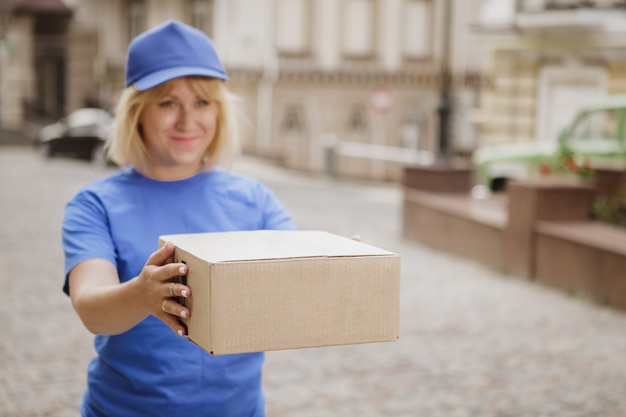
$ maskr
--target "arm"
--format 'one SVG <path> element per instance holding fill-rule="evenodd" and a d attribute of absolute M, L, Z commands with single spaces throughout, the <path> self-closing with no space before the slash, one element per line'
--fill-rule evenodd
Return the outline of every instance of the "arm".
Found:
<path fill-rule="evenodd" d="M 170 281 L 173 277 L 187 273 L 186 265 L 177 263 L 167 263 L 174 250 L 173 244 L 168 242 L 150 256 L 139 276 L 124 283 L 120 283 L 115 266 L 105 259 L 91 259 L 77 264 L 69 273 L 70 294 L 72 305 L 88 330 L 93 333 L 111 335 L 125 332 L 150 315 L 157 317 L 167 324 L 171 329 L 180 335 L 184 334 L 184 327 L 178 322 L 178 317 L 188 318 L 191 311 L 174 300 L 172 296 L 191 297 L 190 287 L 179 284 L 174 284 Z"/>

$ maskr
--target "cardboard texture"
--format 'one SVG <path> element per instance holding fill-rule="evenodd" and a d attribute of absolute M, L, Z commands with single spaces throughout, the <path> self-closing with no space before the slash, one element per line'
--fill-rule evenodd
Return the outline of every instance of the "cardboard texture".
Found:
<path fill-rule="evenodd" d="M 213 355 L 376 342 L 395 341 L 399 335 L 400 257 L 392 252 L 323 231 L 272 231 L 266 230 L 172 235 L 160 236 L 159 245 L 171 240 L 175 247 L 174 262 L 185 262 L 188 266 L 188 275 L 184 278 L 192 290 L 192 297 L 184 301 L 193 312 L 186 322 L 189 339 Z"/>

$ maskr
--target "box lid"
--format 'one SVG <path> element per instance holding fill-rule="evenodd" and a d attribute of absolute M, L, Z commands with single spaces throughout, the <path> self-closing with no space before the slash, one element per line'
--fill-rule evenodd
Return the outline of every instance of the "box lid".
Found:
<path fill-rule="evenodd" d="M 349 238 L 340 236 L 324 231 L 293 231 L 259 230 L 257 231 L 242 231 L 165 235 L 160 237 L 161 242 L 170 241 L 180 248 L 206 261 L 214 263 L 227 262 L 237 262 L 249 260 L 263 260 L 292 258 L 379 256 L 395 256 L 396 254 Z"/>

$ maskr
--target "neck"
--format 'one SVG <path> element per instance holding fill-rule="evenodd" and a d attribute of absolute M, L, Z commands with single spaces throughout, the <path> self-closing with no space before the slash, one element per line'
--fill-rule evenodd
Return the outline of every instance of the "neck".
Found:
<path fill-rule="evenodd" d="M 143 175 L 152 179 L 162 181 L 174 181 L 183 180 L 194 176 L 203 171 L 204 166 L 201 164 L 197 166 L 152 166 L 136 167 L 137 170 Z"/>

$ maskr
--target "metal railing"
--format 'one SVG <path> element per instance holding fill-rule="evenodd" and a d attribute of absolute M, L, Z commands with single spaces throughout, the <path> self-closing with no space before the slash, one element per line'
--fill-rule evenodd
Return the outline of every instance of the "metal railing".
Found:
<path fill-rule="evenodd" d="M 382 162 L 392 162 L 404 164 L 430 164 L 434 162 L 436 158 L 435 153 L 429 151 L 412 149 L 411 148 L 347 141 L 334 141 L 325 144 L 325 171 L 330 176 L 335 176 L 337 172 L 337 158 L 342 156 L 368 160 Z"/>

